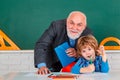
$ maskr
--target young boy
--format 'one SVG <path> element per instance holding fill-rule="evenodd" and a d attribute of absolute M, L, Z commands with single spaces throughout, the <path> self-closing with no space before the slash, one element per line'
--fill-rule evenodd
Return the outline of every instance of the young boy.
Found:
<path fill-rule="evenodd" d="M 108 62 L 105 51 L 103 46 L 100 46 L 98 49 L 98 43 L 96 39 L 91 35 L 87 35 L 89 36 L 84 36 L 78 39 L 77 48 L 77 52 L 79 59 L 73 67 L 72 66 L 71 72 L 76 74 L 83 73 L 98 72 L 102 72 L 107 73 L 109 71 L 109 67 Z"/>

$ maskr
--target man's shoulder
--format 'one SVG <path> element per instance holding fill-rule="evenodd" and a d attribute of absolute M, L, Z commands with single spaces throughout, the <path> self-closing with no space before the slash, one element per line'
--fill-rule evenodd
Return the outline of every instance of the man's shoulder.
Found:
<path fill-rule="evenodd" d="M 53 21 L 49 27 L 49 31 L 50 30 L 56 33 L 62 33 L 60 32 L 65 33 L 66 31 L 66 19 L 60 19 L 62 20 L 57 20 Z"/>
<path fill-rule="evenodd" d="M 82 34 L 82 36 L 90 34 L 94 34 L 93 33 L 89 27 L 86 27 Z"/>
<path fill-rule="evenodd" d="M 54 20 L 53 23 L 66 23 L 66 19 L 61 19 L 59 20 Z"/>
<path fill-rule="evenodd" d="M 90 27 L 86 26 L 85 30 L 91 30 Z"/>
<path fill-rule="evenodd" d="M 52 27 L 52 28 L 59 29 L 64 29 L 66 26 L 66 19 L 62 19 L 60 20 L 56 20 L 51 23 Z"/>

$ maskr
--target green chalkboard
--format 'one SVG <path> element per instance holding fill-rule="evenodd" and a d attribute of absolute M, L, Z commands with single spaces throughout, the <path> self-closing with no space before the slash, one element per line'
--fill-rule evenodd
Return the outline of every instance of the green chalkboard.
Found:
<path fill-rule="evenodd" d="M 105 38 L 111 36 L 112 36 L 116 37 L 120 39 L 120 33 L 119 29 L 120 25 L 120 0 L 0 0 L 0 29 L 6 33 L 10 38 L 10 39 L 14 42 L 22 49 L 33 49 L 35 44 L 35 43 L 44 31 L 48 27 L 51 22 L 51 21 L 55 20 L 62 19 L 66 18 L 69 13 L 74 10 L 79 10 L 85 13 L 87 17 L 87 23 L 88 25 L 92 30 L 95 36 L 98 40 L 100 42 Z"/>

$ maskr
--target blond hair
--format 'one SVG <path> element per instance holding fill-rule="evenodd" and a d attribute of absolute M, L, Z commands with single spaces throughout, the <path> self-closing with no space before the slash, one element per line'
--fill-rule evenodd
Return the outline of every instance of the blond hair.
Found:
<path fill-rule="evenodd" d="M 88 36 L 83 36 L 78 39 L 77 46 L 77 55 L 78 57 L 83 56 L 81 54 L 81 50 L 87 46 L 89 46 L 93 48 L 97 56 L 98 54 L 97 53 L 98 47 L 98 43 L 95 37 L 91 35 L 86 35 Z"/>

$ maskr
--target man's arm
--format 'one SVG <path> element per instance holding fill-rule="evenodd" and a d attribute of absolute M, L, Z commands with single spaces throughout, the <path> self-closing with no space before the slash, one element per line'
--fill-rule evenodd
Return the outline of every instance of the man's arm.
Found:
<path fill-rule="evenodd" d="M 47 29 L 36 43 L 34 51 L 34 59 L 35 67 L 39 68 L 38 73 L 42 74 L 40 73 L 44 74 L 45 71 L 45 73 L 50 71 L 49 70 L 47 67 L 47 65 L 50 65 L 46 62 L 50 61 L 51 62 L 50 58 L 53 58 L 49 55 L 51 55 L 49 49 L 50 51 L 51 46 L 53 43 L 53 39 L 55 35 L 54 32 L 52 28 L 53 28 L 53 24 L 52 23 L 48 29 Z"/>

